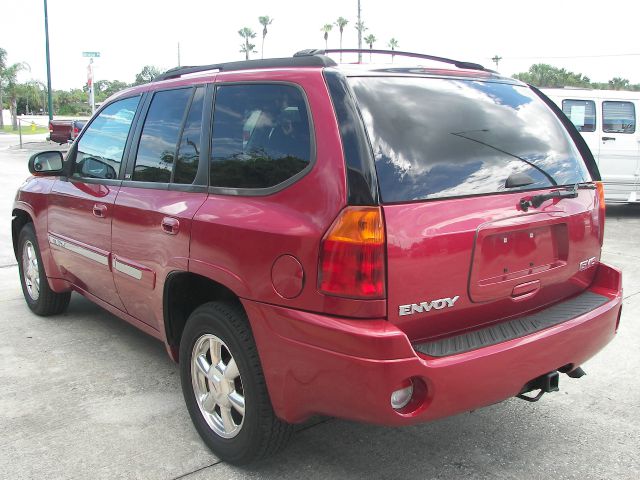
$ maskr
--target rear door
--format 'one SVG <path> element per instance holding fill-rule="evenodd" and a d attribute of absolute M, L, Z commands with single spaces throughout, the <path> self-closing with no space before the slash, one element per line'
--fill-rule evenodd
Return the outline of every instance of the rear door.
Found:
<path fill-rule="evenodd" d="M 72 163 L 72 171 L 69 178 L 57 180 L 48 196 L 48 235 L 54 258 L 67 279 L 75 285 L 114 306 L 124 309 L 116 291 L 110 269 L 111 229 L 114 211 L 114 203 L 120 187 L 120 172 L 130 130 L 141 97 L 137 96 L 117 101 L 106 107 L 94 118 L 70 153 L 67 161 Z"/>
<path fill-rule="evenodd" d="M 556 116 L 529 87 L 504 82 L 439 78 L 360 77 L 350 79 L 372 144 L 386 226 L 388 318 L 406 332 L 412 340 L 432 338 L 470 329 L 573 296 L 591 283 L 600 249 L 600 225 L 594 189 L 580 189 L 577 197 L 544 201 L 538 208 L 521 208 L 521 200 L 591 180 L 582 158 Z"/>
<path fill-rule="evenodd" d="M 200 160 L 202 154 L 208 155 L 208 143 L 201 141 L 203 121 L 207 132 L 211 112 L 211 90 L 208 94 L 205 86 L 156 91 L 152 98 L 143 123 L 139 122 L 138 130 L 125 177 L 114 206 L 113 235 L 113 274 L 118 291 L 129 314 L 157 329 L 162 325 L 162 293 L 166 276 L 173 270 L 187 271 L 192 218 L 207 196 L 207 165 L 202 166 Z"/>
<path fill-rule="evenodd" d="M 640 155 L 639 134 L 636 127 L 636 105 L 633 101 L 613 100 L 603 100 L 601 104 L 602 112 L 602 130 L 599 149 L 599 165 L 602 178 L 605 184 L 605 191 L 608 198 L 624 201 L 637 199 L 637 194 L 635 193 L 640 175 Z"/>

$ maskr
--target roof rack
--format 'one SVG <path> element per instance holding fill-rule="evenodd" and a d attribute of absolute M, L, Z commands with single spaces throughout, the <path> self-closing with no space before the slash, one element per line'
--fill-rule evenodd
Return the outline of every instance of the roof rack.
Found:
<path fill-rule="evenodd" d="M 453 65 L 457 68 L 492 72 L 494 71 L 487 69 L 483 66 L 479 64 L 470 62 L 456 60 L 443 57 L 404 51 L 392 50 L 362 49 L 308 49 L 297 52 L 294 57 L 302 58 L 312 56 L 323 56 L 330 53 L 364 53 L 383 54 L 415 58 L 425 59 Z"/>
<path fill-rule="evenodd" d="M 308 55 L 304 56 L 299 56 L 280 58 L 241 61 L 197 66 L 186 66 L 173 68 L 154 78 L 153 82 L 177 78 L 185 75 L 209 71 L 232 71 L 252 69 L 278 68 L 295 67 L 324 67 L 337 66 L 336 62 L 328 57 L 320 55 Z"/>

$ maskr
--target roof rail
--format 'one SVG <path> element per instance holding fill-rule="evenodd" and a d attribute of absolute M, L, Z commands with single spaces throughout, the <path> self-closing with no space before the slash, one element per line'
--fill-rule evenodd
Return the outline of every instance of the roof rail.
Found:
<path fill-rule="evenodd" d="M 415 58 L 425 59 L 448 64 L 456 66 L 457 68 L 493 72 L 492 70 L 487 69 L 483 66 L 479 64 L 470 62 L 456 60 L 443 57 L 404 51 L 392 50 L 364 49 L 307 49 L 295 53 L 293 57 L 322 56 L 331 53 L 364 53 L 383 54 Z"/>
<path fill-rule="evenodd" d="M 320 55 L 309 55 L 305 56 L 240 61 L 198 66 L 186 66 L 173 68 L 154 78 L 153 82 L 177 78 L 185 75 L 215 70 L 220 71 L 232 71 L 254 69 L 276 68 L 297 67 L 324 67 L 337 66 L 336 62 L 328 57 Z"/>

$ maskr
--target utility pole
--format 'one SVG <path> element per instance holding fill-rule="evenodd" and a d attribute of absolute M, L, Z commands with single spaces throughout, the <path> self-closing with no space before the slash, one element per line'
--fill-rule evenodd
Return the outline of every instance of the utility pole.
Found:
<path fill-rule="evenodd" d="M 362 63 L 362 36 L 361 9 L 361 2 L 362 1 L 358 0 L 358 13 L 357 11 L 358 22 L 357 26 L 358 30 L 358 63 Z"/>
<path fill-rule="evenodd" d="M 44 0 L 44 11 L 45 29 L 46 51 L 47 82 L 48 102 L 48 112 L 49 120 L 53 120 L 52 92 L 51 89 L 51 80 L 50 59 L 49 44 L 48 23 L 47 0 Z"/>
<path fill-rule="evenodd" d="M 502 59 L 503 58 L 495 54 L 495 56 L 490 59 L 495 63 L 496 67 L 496 70 L 500 69 L 499 68 L 499 63 Z"/>
<path fill-rule="evenodd" d="M 180 49 L 180 44 L 178 41 L 177 46 L 177 58 L 178 62 L 177 66 L 179 67 L 181 66 Z"/>

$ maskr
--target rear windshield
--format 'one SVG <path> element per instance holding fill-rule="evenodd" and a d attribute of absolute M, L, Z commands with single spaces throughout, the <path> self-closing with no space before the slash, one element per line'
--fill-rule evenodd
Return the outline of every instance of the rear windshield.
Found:
<path fill-rule="evenodd" d="M 372 145 L 381 196 L 384 203 L 484 194 L 574 184 L 591 180 L 580 154 L 562 124 L 542 100 L 529 87 L 482 81 L 425 78 L 367 77 L 351 77 L 349 81 L 355 93 Z M 505 183 L 514 174 L 524 174 L 531 178 L 523 182 L 521 175 L 518 184 L 527 183 L 507 190 Z"/>

